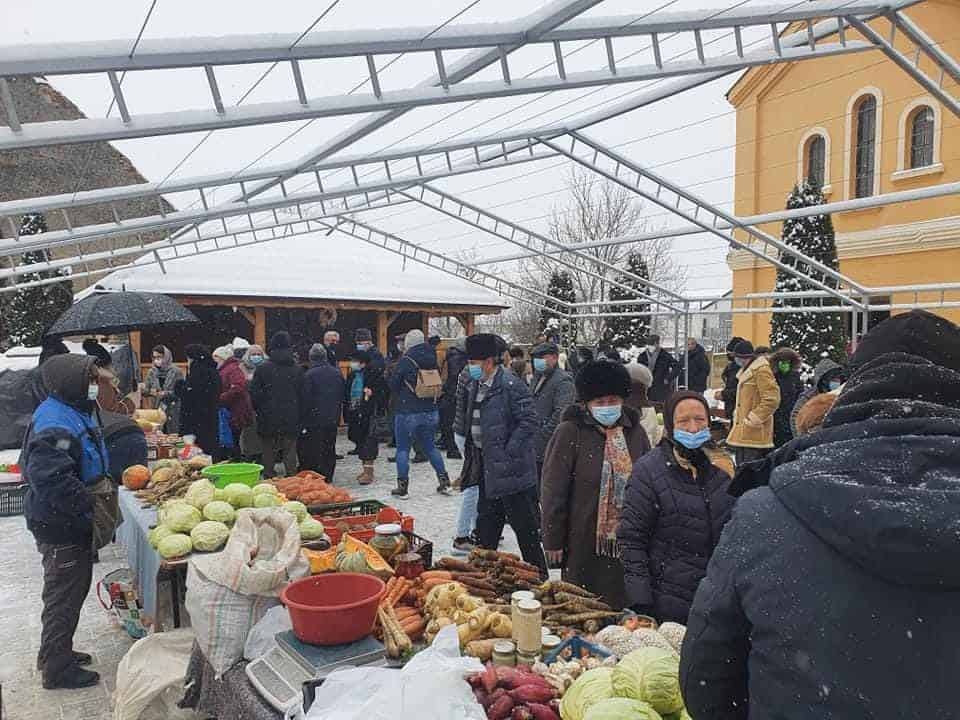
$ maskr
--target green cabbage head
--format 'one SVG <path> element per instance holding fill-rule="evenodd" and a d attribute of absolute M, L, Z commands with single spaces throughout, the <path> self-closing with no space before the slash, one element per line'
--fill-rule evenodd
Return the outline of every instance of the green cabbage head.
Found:
<path fill-rule="evenodd" d="M 613 697 L 614 693 L 612 682 L 613 669 L 608 667 L 600 667 L 585 672 L 568 688 L 561 701 L 561 717 L 565 720 L 585 720 L 586 712 L 590 706 L 603 700 Z"/>
<path fill-rule="evenodd" d="M 187 534 L 174 533 L 163 538 L 158 545 L 158 552 L 162 558 L 167 559 L 179 558 L 190 553 L 193 548 L 191 538 Z"/>
<path fill-rule="evenodd" d="M 253 492 L 250 486 L 240 483 L 231 483 L 224 488 L 225 494 L 224 499 L 237 509 L 249 507 L 253 506 Z"/>
<path fill-rule="evenodd" d="M 613 697 L 594 703 L 586 711 L 583 720 L 661 720 L 661 716 L 647 703 L 630 698 Z"/>
<path fill-rule="evenodd" d="M 215 521 L 230 525 L 235 521 L 235 509 L 227 502 L 219 500 L 214 500 L 203 507 L 203 515 L 205 520 Z"/>
<path fill-rule="evenodd" d="M 162 524 L 166 526 L 175 533 L 188 533 L 201 521 L 202 517 L 200 511 L 192 505 L 184 503 L 177 503 L 165 507 L 164 512 L 164 518 Z"/>
<path fill-rule="evenodd" d="M 252 489 L 252 491 L 255 496 L 262 494 L 267 494 L 278 495 L 279 493 L 276 487 L 270 482 L 257 484 Z"/>
<path fill-rule="evenodd" d="M 253 496 L 254 501 L 253 505 L 255 508 L 274 507 L 280 507 L 280 500 L 277 495 L 268 493 L 260 493 Z"/>
<path fill-rule="evenodd" d="M 199 551 L 212 552 L 218 550 L 225 544 L 230 533 L 230 530 L 227 525 L 221 522 L 207 520 L 199 523 L 191 531 L 190 536 L 194 549 Z"/>
<path fill-rule="evenodd" d="M 645 647 L 625 655 L 613 670 L 612 683 L 616 696 L 627 697 L 647 702 L 660 714 L 669 714 L 679 712 L 684 708 L 679 683 L 679 658 L 674 651 L 656 647 Z"/>
<path fill-rule="evenodd" d="M 215 488 L 214 497 L 214 501 L 226 501 L 226 494 L 224 488 Z"/>
<path fill-rule="evenodd" d="M 152 547 L 157 548 L 162 539 L 174 533 L 170 528 L 164 525 L 159 525 L 148 532 L 148 540 Z"/>
<path fill-rule="evenodd" d="M 216 488 L 210 480 L 204 478 L 193 482 L 189 487 L 183 499 L 191 505 L 202 510 L 205 505 L 214 501 Z"/>
<path fill-rule="evenodd" d="M 309 514 L 306 507 L 302 502 L 296 501 L 289 501 L 283 504 L 282 509 L 296 516 L 298 524 L 307 518 Z"/>
<path fill-rule="evenodd" d="M 301 536 L 302 540 L 314 540 L 325 536 L 325 529 L 323 523 L 309 516 L 299 524 Z"/>

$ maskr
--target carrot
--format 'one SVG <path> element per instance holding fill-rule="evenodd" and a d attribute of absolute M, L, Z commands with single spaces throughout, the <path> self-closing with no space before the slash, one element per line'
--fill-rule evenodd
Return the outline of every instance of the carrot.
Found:
<path fill-rule="evenodd" d="M 434 578 L 425 580 L 422 585 L 423 589 L 428 591 L 434 587 L 445 584 L 451 582 L 449 579 Z"/>
<path fill-rule="evenodd" d="M 425 629 L 426 623 L 422 616 L 417 616 L 400 621 L 401 628 L 410 640 L 418 639 L 423 633 Z"/>
<path fill-rule="evenodd" d="M 390 596 L 398 578 L 394 576 L 389 579 L 386 584 L 386 588 L 382 596 L 380 604 L 383 605 L 388 603 Z"/>
<path fill-rule="evenodd" d="M 465 561 L 455 559 L 453 558 L 445 557 L 440 559 L 438 564 L 443 568 L 447 570 L 455 570 L 468 572 L 474 570 L 475 568 Z"/>
<path fill-rule="evenodd" d="M 393 577 L 394 582 L 389 585 L 388 591 L 384 597 L 382 604 L 387 606 L 392 607 L 396 604 L 400 596 L 406 591 L 406 578 Z"/>
<path fill-rule="evenodd" d="M 399 606 L 395 608 L 395 613 L 401 622 L 407 618 L 415 616 L 420 617 L 420 612 L 416 608 L 408 606 Z"/>
<path fill-rule="evenodd" d="M 391 606 L 394 607 L 399 604 L 400 600 L 407 592 L 411 585 L 411 581 L 405 578 L 400 578 L 397 584 L 396 590 L 391 599 Z"/>
<path fill-rule="evenodd" d="M 452 572 L 445 570 L 432 570 L 423 572 L 419 577 L 425 580 L 440 578 L 449 581 L 454 579 Z"/>

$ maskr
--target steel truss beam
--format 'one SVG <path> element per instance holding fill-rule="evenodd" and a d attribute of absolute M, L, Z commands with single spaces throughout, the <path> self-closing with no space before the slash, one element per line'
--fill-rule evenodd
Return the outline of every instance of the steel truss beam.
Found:
<path fill-rule="evenodd" d="M 557 141 L 547 140 L 545 144 L 587 168 L 681 217 L 705 231 L 722 239 L 733 247 L 747 251 L 793 276 L 831 294 L 842 301 L 860 307 L 860 303 L 841 291 L 845 288 L 863 295 L 863 288 L 842 274 L 803 254 L 767 233 L 745 225 L 738 219 L 621 155 L 614 152 L 578 132 L 571 132 L 569 149 Z M 721 221 L 750 235 L 751 243 L 740 242 L 731 230 L 721 230 L 716 227 Z M 805 268 L 834 283 L 834 288 L 797 268 Z M 798 267 L 789 266 L 780 259 L 786 256 L 799 263 Z M 611 170 L 597 162 L 601 157 L 612 166 Z M 587 158 L 576 151 L 587 152 Z M 776 254 L 771 254 L 767 248 L 772 248 Z"/>

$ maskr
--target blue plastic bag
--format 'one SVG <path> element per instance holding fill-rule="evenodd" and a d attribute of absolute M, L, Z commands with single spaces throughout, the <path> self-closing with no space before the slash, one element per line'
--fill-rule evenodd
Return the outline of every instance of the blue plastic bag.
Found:
<path fill-rule="evenodd" d="M 235 447 L 235 442 L 233 432 L 230 424 L 231 416 L 229 409 L 221 407 L 219 410 L 219 443 L 222 448 L 231 448 Z"/>

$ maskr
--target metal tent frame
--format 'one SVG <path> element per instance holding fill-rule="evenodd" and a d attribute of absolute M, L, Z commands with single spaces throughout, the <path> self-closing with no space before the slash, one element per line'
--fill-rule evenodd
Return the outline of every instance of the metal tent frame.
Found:
<path fill-rule="evenodd" d="M 337 232 L 487 288 L 513 300 L 548 309 L 564 320 L 643 315 L 682 318 L 688 328 L 691 315 L 721 312 L 703 307 L 723 298 L 686 296 L 587 254 L 590 249 L 664 237 L 707 234 L 817 288 L 807 293 L 760 293 L 730 299 L 734 313 L 841 312 L 852 314 L 854 330 L 865 327 L 871 310 L 960 307 L 960 302 L 946 298 L 960 283 L 871 288 L 800 253 L 759 228 L 761 224 L 814 214 L 839 213 L 959 193 L 960 182 L 748 217 L 736 217 L 584 133 L 590 127 L 750 67 L 854 53 L 881 52 L 958 117 L 960 102 L 943 84 L 945 77 L 960 83 L 960 65 L 903 12 L 923 0 L 824 0 L 713 11 L 582 18 L 603 0 L 554 0 L 530 16 L 494 25 L 450 24 L 440 29 L 408 28 L 343 33 L 311 32 L 297 38 L 277 35 L 142 41 L 132 55 L 124 43 L 80 43 L 0 48 L 0 99 L 10 123 L 0 129 L 0 150 L 146 137 L 361 113 L 366 115 L 342 133 L 294 161 L 268 167 L 19 200 L 0 203 L 0 219 L 14 236 L 0 241 L 0 258 L 11 258 L 0 270 L 0 293 L 57 282 L 59 278 L 33 280 L 25 275 L 70 267 L 73 277 L 91 277 L 130 267 L 152 264 L 315 232 Z M 445 178 L 541 161 L 553 157 L 577 164 L 683 219 L 687 224 L 662 231 L 575 245 L 564 244 L 435 186 Z M 378 152 L 346 153 L 355 143 L 418 107 L 646 81 L 661 81 L 604 110 L 586 114 L 566 123 Z M 53 76 L 81 73 L 100 76 L 109 84 L 120 117 L 22 123 L 7 80 L 21 76 Z M 365 213 L 399 205 L 419 205 L 519 248 L 517 253 L 464 262 L 378 227 Z M 503 265 L 533 257 L 634 291 L 626 282 L 641 280 L 644 288 L 635 303 L 650 306 L 642 314 L 618 310 L 633 303 L 590 298 L 578 303 L 564 303 L 504 276 Z M 204 72 L 212 107 L 175 109 L 161 113 L 137 113 L 122 91 L 121 74 L 176 69 Z M 252 63 L 282 63 L 290 69 L 289 97 L 240 107 L 224 105 L 216 69 Z M 313 97 L 304 78 L 304 65 L 336 58 L 364 59 L 372 93 Z M 411 88 L 386 89 L 378 72 L 378 58 L 391 53 L 430 54 L 437 73 Z M 555 63 L 549 74 L 518 78 L 511 67 L 511 54 L 527 46 L 551 46 Z M 570 71 L 562 47 L 569 41 L 599 41 L 605 49 L 606 66 L 588 71 Z M 67 229 L 19 237 L 19 217 L 28 212 L 60 213 Z M 645 40 L 646 62 L 627 66 L 617 61 L 615 43 L 627 38 Z M 84 225 L 71 216 L 77 207 L 109 206 L 114 222 Z M 731 31 L 736 49 L 726 54 L 709 54 L 704 32 Z M 132 199 L 155 201 L 156 215 L 122 218 L 117 204 Z M 665 38 L 687 38 L 696 59 L 666 58 L 661 46 Z M 72 248 L 76 254 L 33 264 L 14 259 L 30 250 Z M 140 239 L 137 245 L 86 252 L 89 243 L 119 237 Z M 197 200 L 187 209 L 167 211 L 164 195 L 187 192 Z M 744 44 L 743 31 L 763 26 L 770 37 L 758 50 Z M 871 296 L 913 293 L 913 301 L 871 305 Z M 324 184 L 326 174 L 349 171 L 350 183 Z M 805 299 L 816 304 L 796 308 L 771 306 L 775 301 Z M 897 33 L 915 48 L 911 58 L 893 44 Z M 470 79 L 490 67 L 500 67 L 498 80 Z M 213 190 L 230 190 L 230 200 L 211 203 Z M 147 242 L 143 235 L 163 230 L 164 240 Z M 124 263 L 90 270 L 90 262 Z M 936 77 L 920 67 L 920 59 L 937 70 Z M 471 51 L 448 64 L 450 52 Z"/>

